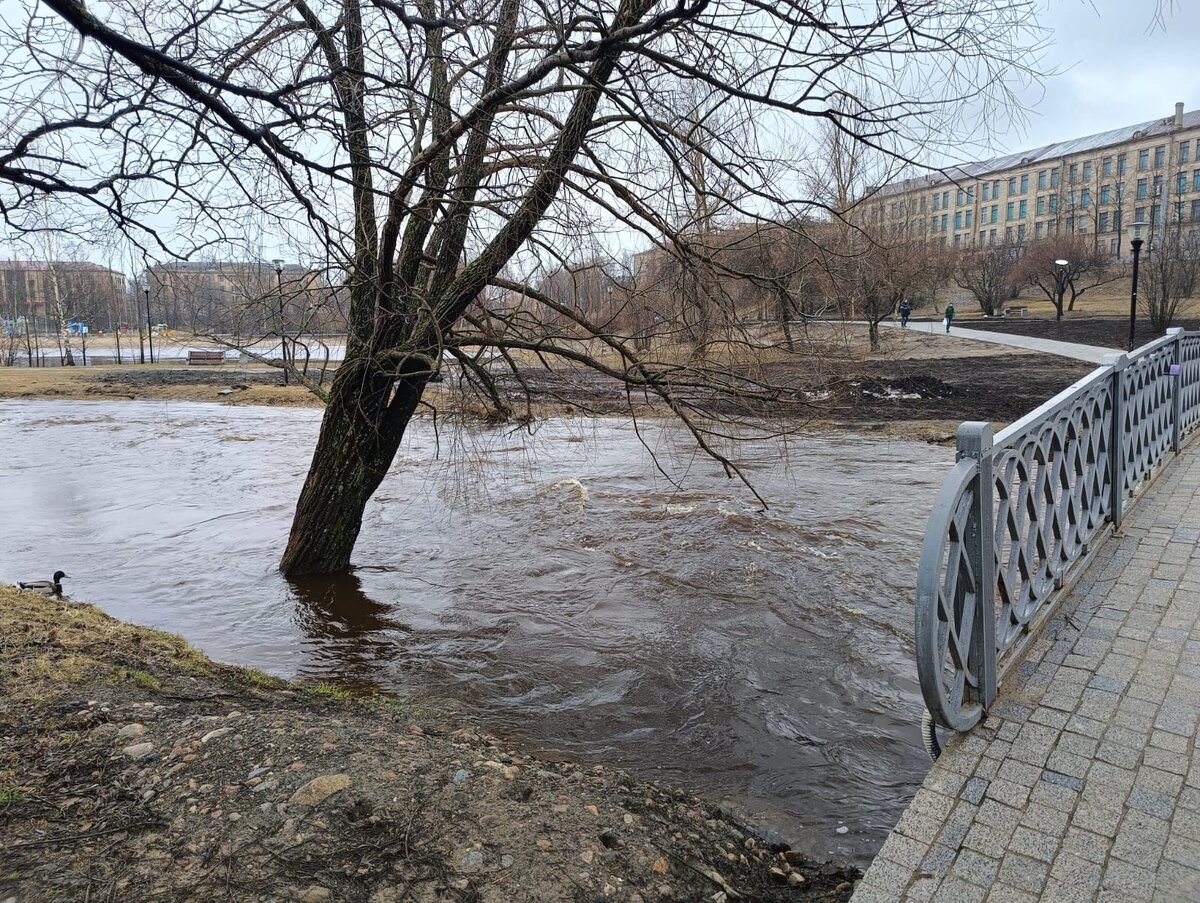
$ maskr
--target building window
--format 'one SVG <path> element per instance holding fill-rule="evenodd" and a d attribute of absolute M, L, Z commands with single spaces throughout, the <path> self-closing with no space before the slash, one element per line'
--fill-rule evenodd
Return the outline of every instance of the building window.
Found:
<path fill-rule="evenodd" d="M 1153 179 L 1152 192 L 1153 196 L 1157 198 L 1162 196 L 1163 177 L 1160 175 L 1156 175 Z"/>
<path fill-rule="evenodd" d="M 1042 222 L 1035 222 L 1035 239 L 1041 239 L 1043 235 L 1043 231 L 1044 225 Z"/>
<path fill-rule="evenodd" d="M 982 191 L 982 200 L 986 201 L 990 200 L 990 183 L 984 181 Z"/>
<path fill-rule="evenodd" d="M 1112 222 L 1113 226 L 1113 230 L 1119 233 L 1122 227 L 1122 211 L 1119 209 L 1113 212 Z"/>
<path fill-rule="evenodd" d="M 1020 178 L 1020 193 L 1023 195 L 1027 193 L 1029 188 L 1029 174 L 1023 174 Z"/>
<path fill-rule="evenodd" d="M 965 200 L 965 193 L 961 188 L 956 190 L 956 206 L 960 207 L 964 204 Z"/>
<path fill-rule="evenodd" d="M 956 234 L 953 238 L 953 245 L 957 248 L 960 244 L 960 236 Z"/>
<path fill-rule="evenodd" d="M 1047 170 L 1040 170 L 1038 174 L 1037 186 L 1039 190 L 1044 190 L 1047 186 Z"/>
<path fill-rule="evenodd" d="M 1013 240 L 1013 229 L 1010 225 L 1005 228 L 1005 242 L 1010 244 Z"/>
<path fill-rule="evenodd" d="M 1126 168 L 1127 154 L 1122 153 L 1117 156 L 1117 175 L 1122 176 L 1126 173 Z"/>
<path fill-rule="evenodd" d="M 1192 186 L 1193 190 L 1200 191 L 1200 169 L 1198 169 L 1193 172 L 1193 181 Z"/>
<path fill-rule="evenodd" d="M 1087 182 L 1091 181 L 1093 174 L 1093 165 L 1090 161 L 1083 164 L 1083 181 Z"/>
<path fill-rule="evenodd" d="M 1026 229 L 1025 224 L 1020 224 L 1017 228 L 1017 240 L 1022 243 L 1025 241 Z"/>
<path fill-rule="evenodd" d="M 1014 219 L 1015 211 L 1015 202 L 1008 202 L 1006 206 L 1006 221 L 1010 221 Z"/>
<path fill-rule="evenodd" d="M 1178 158 L 1177 162 L 1182 163 L 1189 162 L 1190 154 L 1190 140 L 1182 140 L 1178 146 Z"/>
<path fill-rule="evenodd" d="M 1136 199 L 1143 200 L 1148 197 L 1148 178 L 1139 178 L 1137 182 L 1137 188 Z"/>
<path fill-rule="evenodd" d="M 948 209 L 950 205 L 949 200 L 949 190 L 942 191 L 942 205 L 943 209 Z"/>
<path fill-rule="evenodd" d="M 1074 234 L 1075 230 L 1075 220 L 1074 216 L 1068 216 L 1066 220 L 1066 227 L 1069 233 Z"/>
<path fill-rule="evenodd" d="M 975 199 L 975 186 L 971 186 L 967 188 L 967 200 L 969 204 L 973 204 Z"/>
<path fill-rule="evenodd" d="M 1135 208 L 1135 222 L 1146 222 L 1146 208 L 1143 206 Z"/>
<path fill-rule="evenodd" d="M 972 227 L 973 223 L 973 211 L 967 209 L 965 216 L 965 226 L 968 228 Z"/>
<path fill-rule="evenodd" d="M 1165 145 L 1160 145 L 1154 149 L 1154 167 L 1158 169 L 1163 167 L 1165 163 Z"/>
<path fill-rule="evenodd" d="M 1187 192 L 1188 188 L 1187 172 L 1177 172 L 1176 191 L 1177 194 L 1182 194 Z"/>
<path fill-rule="evenodd" d="M 1119 251 L 1119 244 L 1120 240 L 1119 237 L 1111 239 L 1110 244 L 1110 253 L 1114 256 L 1118 255 Z"/>
<path fill-rule="evenodd" d="M 1025 219 L 1027 217 L 1028 209 L 1028 202 L 1025 200 L 1021 200 L 1019 204 L 1019 208 L 1018 217 L 1021 219 Z"/>
<path fill-rule="evenodd" d="M 1106 205 L 1111 202 L 1111 186 L 1107 185 L 1101 186 L 1100 195 L 1100 203 Z"/>
<path fill-rule="evenodd" d="M 1036 211 L 1038 216 L 1044 215 L 1046 211 L 1046 200 L 1045 196 L 1039 196 L 1036 200 Z"/>
<path fill-rule="evenodd" d="M 962 229 L 962 211 L 957 211 L 954 215 L 954 229 Z"/>
<path fill-rule="evenodd" d="M 986 234 L 986 230 L 980 230 L 978 234 L 978 243 L 981 247 L 985 244 Z"/>
<path fill-rule="evenodd" d="M 941 217 L 941 229 L 943 232 L 948 230 L 948 214 L 943 213 Z"/>
<path fill-rule="evenodd" d="M 1200 221 L 1200 199 L 1194 199 L 1191 204 L 1191 219 L 1193 222 Z"/>
<path fill-rule="evenodd" d="M 1068 173 L 1068 184 L 1073 184 L 1077 181 L 1078 175 L 1078 164 L 1070 164 Z"/>
<path fill-rule="evenodd" d="M 991 222 L 995 223 L 999 221 L 999 205 L 993 205 L 991 209 Z"/>
<path fill-rule="evenodd" d="M 1161 223 L 1161 205 L 1155 204 L 1150 207 L 1150 223 Z"/>
<path fill-rule="evenodd" d="M 990 229 L 989 234 L 988 243 L 992 245 L 996 244 L 997 233 L 997 229 Z"/>
<path fill-rule="evenodd" d="M 932 209 L 937 212 L 940 208 L 940 194 L 935 193 L 933 197 Z"/>
<path fill-rule="evenodd" d="M 1046 222 L 1046 232 L 1047 236 L 1051 236 L 1057 233 L 1057 221 L 1051 220 Z"/>
<path fill-rule="evenodd" d="M 1049 209 L 1051 214 L 1056 214 L 1058 209 L 1058 195 L 1049 195 Z"/>
<path fill-rule="evenodd" d="M 1138 158 L 1138 171 L 1146 171 L 1149 167 L 1149 161 L 1150 153 L 1149 149 L 1143 149 L 1139 151 Z"/>
<path fill-rule="evenodd" d="M 1091 190 L 1085 187 L 1081 192 L 1081 206 L 1085 208 L 1089 207 L 1091 203 Z"/>
<path fill-rule="evenodd" d="M 1050 171 L 1050 188 L 1057 188 L 1059 184 L 1059 170 L 1055 168 Z"/>
<path fill-rule="evenodd" d="M 1016 177 L 1010 177 L 1008 180 L 1008 184 L 1007 193 L 1009 197 L 1016 195 L 1016 189 L 1017 181 Z"/>
<path fill-rule="evenodd" d="M 1109 221 L 1109 213 L 1103 212 L 1099 215 L 1097 231 L 1102 233 L 1108 231 Z"/>
<path fill-rule="evenodd" d="M 992 184 L 992 196 L 993 200 L 998 200 L 1000 196 L 1000 180 L 994 180 Z"/>
<path fill-rule="evenodd" d="M 1112 173 L 1112 156 L 1107 156 L 1103 158 L 1102 165 L 1102 173 L 1104 177 L 1111 177 Z"/>

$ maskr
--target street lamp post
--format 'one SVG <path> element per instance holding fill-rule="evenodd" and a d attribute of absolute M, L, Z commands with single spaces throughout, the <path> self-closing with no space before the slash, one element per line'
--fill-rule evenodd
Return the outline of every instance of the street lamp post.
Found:
<path fill-rule="evenodd" d="M 284 385 L 289 385 L 287 338 L 285 323 L 285 308 L 282 284 L 283 259 L 273 259 L 273 263 L 277 278 L 277 285 L 279 304 L 279 324 L 281 340 L 281 350 L 283 369 Z"/>
<path fill-rule="evenodd" d="M 145 347 L 143 333 L 140 323 L 141 317 L 140 313 L 137 309 L 136 296 L 134 294 L 133 304 L 135 315 L 133 322 L 137 325 L 139 341 L 139 364 L 145 364 Z M 139 279 L 136 283 L 137 287 L 142 289 L 148 293 L 148 288 L 145 288 L 145 283 Z"/>
<path fill-rule="evenodd" d="M 1137 306 L 1137 296 L 1139 269 L 1139 259 L 1143 241 L 1143 233 L 1149 223 L 1142 221 L 1131 224 L 1132 233 L 1131 246 L 1133 253 L 1133 264 L 1131 286 L 1130 321 L 1128 344 L 1128 350 L 1133 351 L 1135 344 L 1135 337 Z"/>
<path fill-rule="evenodd" d="M 152 320 L 150 306 L 150 292 L 148 278 L 144 288 L 146 312 L 147 338 L 149 345 L 150 364 L 154 364 L 153 343 L 153 335 Z"/>
<path fill-rule="evenodd" d="M 1054 261 L 1055 269 L 1057 300 L 1056 310 L 1057 314 L 1056 320 L 1061 321 L 1063 313 L 1064 296 L 1068 270 L 1069 265 L 1069 261 L 1064 259 L 1058 259 Z"/>

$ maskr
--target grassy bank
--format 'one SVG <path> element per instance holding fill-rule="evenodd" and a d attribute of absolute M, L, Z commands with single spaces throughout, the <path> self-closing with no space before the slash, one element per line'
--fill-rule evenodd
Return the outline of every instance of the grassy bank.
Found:
<path fill-rule="evenodd" d="M 213 662 L 177 637 L 116 621 L 92 607 L 0 587 L 0 901 L 162 900 L 321 901 L 459 901 L 846 900 L 857 871 L 813 862 L 752 829 L 723 807 L 604 768 L 539 761 L 473 729 L 446 725 L 387 696 L 354 697 L 331 685 L 300 686 Z"/>

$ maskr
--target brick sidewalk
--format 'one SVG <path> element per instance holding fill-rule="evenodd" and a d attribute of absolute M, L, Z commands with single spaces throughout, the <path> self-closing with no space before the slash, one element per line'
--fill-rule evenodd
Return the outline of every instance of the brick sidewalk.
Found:
<path fill-rule="evenodd" d="M 883 847 L 852 898 L 855 903 L 903 900 L 1006 903 L 1030 901 L 1152 901 L 1164 903 L 1200 903 L 1200 668 L 1200 448 L 1194 448 L 1172 463 L 1128 516 L 1120 535 L 1107 542 L 1056 618 L 1002 688 L 988 720 L 969 734 L 952 740 Z"/>

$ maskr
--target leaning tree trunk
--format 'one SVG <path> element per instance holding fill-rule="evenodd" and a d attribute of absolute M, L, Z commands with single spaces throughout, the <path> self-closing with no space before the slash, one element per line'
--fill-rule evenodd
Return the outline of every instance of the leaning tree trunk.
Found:
<path fill-rule="evenodd" d="M 372 361 L 368 351 L 349 356 L 335 375 L 307 479 L 300 496 L 280 568 L 286 576 L 334 573 L 347 570 L 362 523 L 364 509 L 388 471 L 428 379 L 427 368 L 398 378 Z"/>

